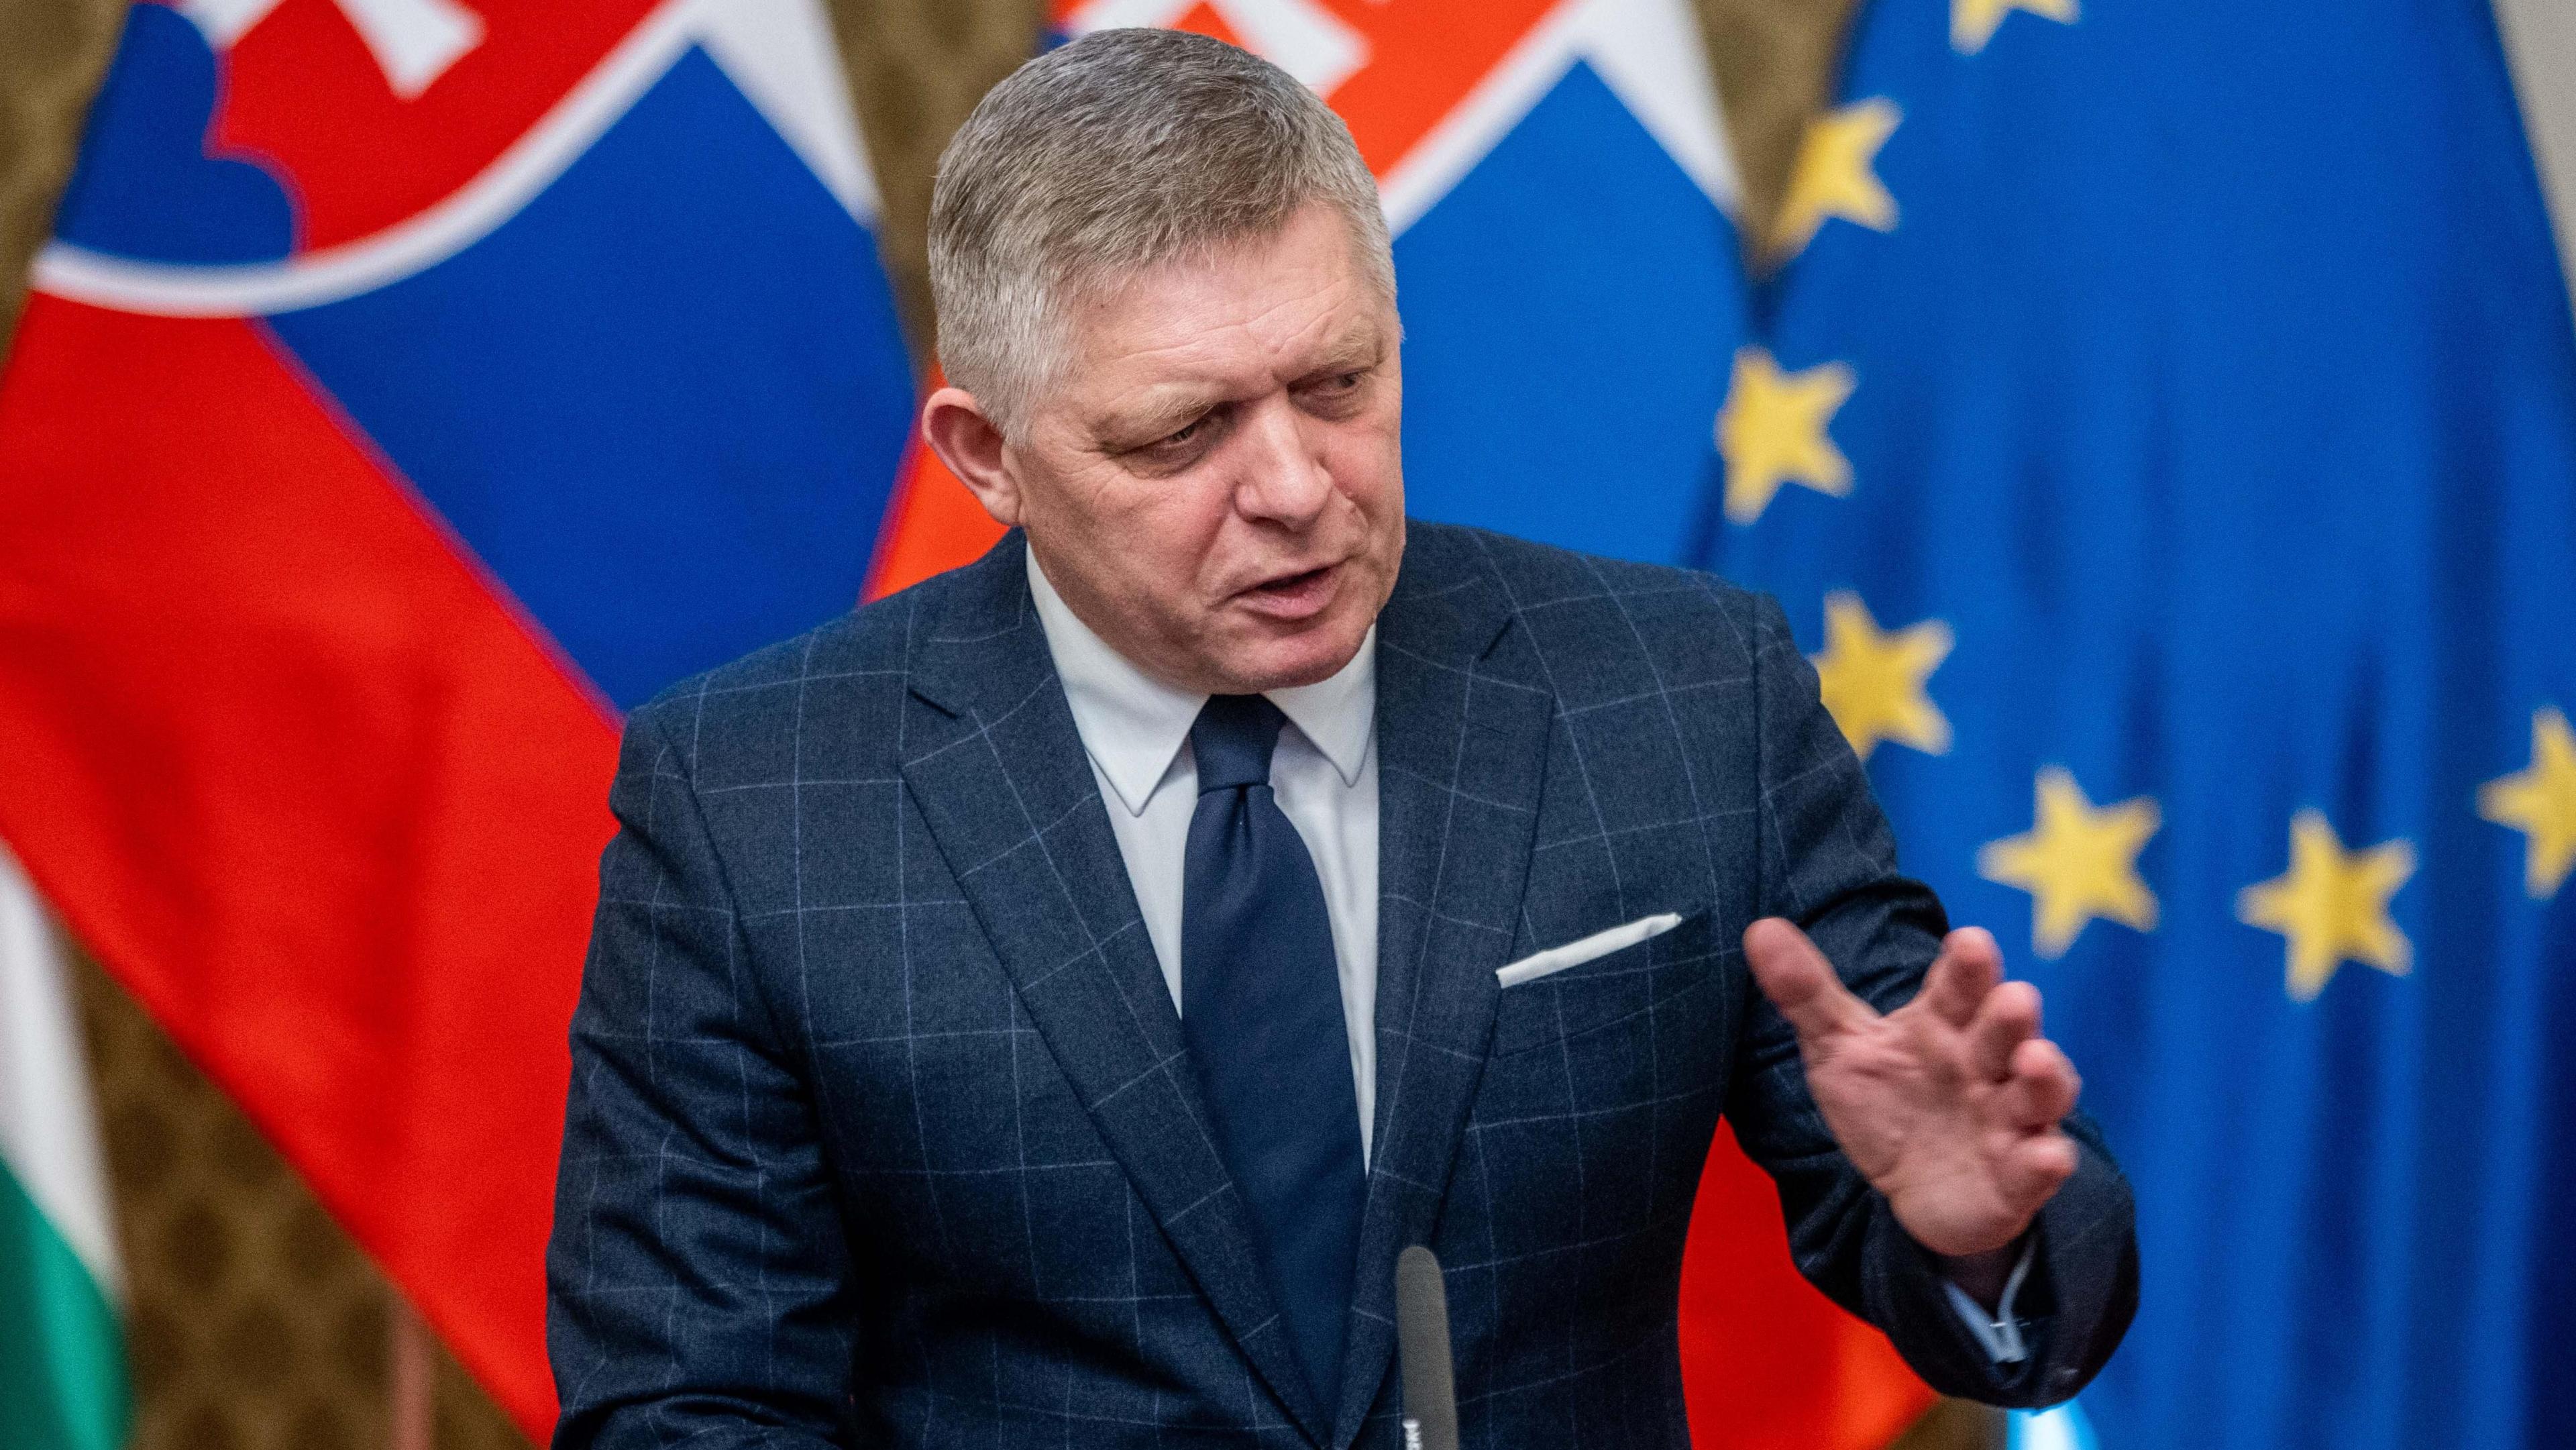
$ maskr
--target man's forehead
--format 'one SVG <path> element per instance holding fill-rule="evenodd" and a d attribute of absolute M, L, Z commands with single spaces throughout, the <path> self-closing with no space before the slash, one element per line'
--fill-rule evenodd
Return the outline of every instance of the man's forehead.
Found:
<path fill-rule="evenodd" d="M 1331 237 L 1317 239 L 1299 225 L 1283 236 L 1254 241 L 1128 274 L 1090 291 L 1078 310 L 1085 342 L 1114 352 L 1143 351 L 1194 344 L 1209 335 L 1240 329 L 1244 340 L 1272 345 L 1374 310 L 1372 291 L 1346 245 Z"/>
<path fill-rule="evenodd" d="M 1187 284 L 1165 290 L 1147 283 L 1085 310 L 1065 376 L 1080 410 L 1118 416 L 1284 384 L 1322 368 L 1364 365 L 1382 356 L 1391 328 L 1384 301 L 1357 274 L 1311 286 L 1236 290 Z"/>
<path fill-rule="evenodd" d="M 1078 410 L 1102 425 L 1120 426 L 1166 414 L 1187 414 L 1227 399 L 1255 395 L 1331 368 L 1367 366 L 1382 357 L 1387 331 L 1374 308 L 1268 338 L 1240 325 L 1177 331 L 1159 343 L 1076 360 L 1073 379 Z"/>
<path fill-rule="evenodd" d="M 1348 224 L 1321 204 L 1304 208 L 1276 231 L 1216 244 L 1139 270 L 1099 279 L 1077 289 L 1076 312 L 1091 340 L 1114 348 L 1163 344 L 1212 328 L 1236 324 L 1260 335 L 1307 326 L 1322 312 L 1364 312 L 1375 299 Z"/>
<path fill-rule="evenodd" d="M 1128 388 L 1165 382 L 1240 380 L 1258 376 L 1281 380 L 1354 353 L 1373 353 L 1384 330 L 1376 307 L 1323 304 L 1290 305 L 1256 315 L 1223 317 L 1169 313 L 1146 324 L 1095 331 L 1077 353 L 1077 366 L 1094 378 Z"/>

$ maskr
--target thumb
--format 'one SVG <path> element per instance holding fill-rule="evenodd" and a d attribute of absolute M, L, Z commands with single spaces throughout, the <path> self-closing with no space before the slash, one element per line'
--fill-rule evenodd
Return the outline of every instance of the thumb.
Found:
<path fill-rule="evenodd" d="M 1802 931 L 1787 920 L 1774 917 L 1756 921 L 1744 933 L 1744 947 L 1748 966 L 1764 994 L 1793 1026 L 1803 1042 L 1861 1028 L 1878 1019 L 1875 1010 L 1844 987 L 1831 964 Z"/>

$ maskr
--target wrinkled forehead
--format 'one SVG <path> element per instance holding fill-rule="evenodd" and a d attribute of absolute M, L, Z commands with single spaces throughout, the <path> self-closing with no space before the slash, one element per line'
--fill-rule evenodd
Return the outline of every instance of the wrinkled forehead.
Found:
<path fill-rule="evenodd" d="M 1280 385 L 1327 368 L 1366 365 L 1390 349 L 1398 327 L 1394 305 L 1337 215 L 1311 208 L 1275 233 L 1212 246 L 1172 261 L 1093 281 L 1072 290 L 1066 299 L 1064 349 L 1056 390 L 1078 406 L 1167 384 L 1215 389 L 1226 395 Z"/>

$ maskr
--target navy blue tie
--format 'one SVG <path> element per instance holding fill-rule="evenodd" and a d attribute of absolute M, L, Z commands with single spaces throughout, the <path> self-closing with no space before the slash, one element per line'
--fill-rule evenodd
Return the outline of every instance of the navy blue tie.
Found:
<path fill-rule="evenodd" d="M 1269 767 L 1284 716 L 1260 695 L 1211 697 L 1190 732 L 1200 788 L 1187 844 L 1182 935 L 1182 1019 L 1188 1051 L 1214 1121 L 1217 1148 L 1244 1197 L 1299 1359 L 1321 1401 L 1329 1407 L 1336 1400 L 1365 1184 L 1353 1074 L 1329 918 L 1320 881 L 1307 847 L 1273 797 Z"/>

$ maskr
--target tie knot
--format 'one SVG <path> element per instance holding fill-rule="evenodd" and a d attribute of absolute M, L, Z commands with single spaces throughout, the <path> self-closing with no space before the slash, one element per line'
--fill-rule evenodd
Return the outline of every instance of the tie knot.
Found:
<path fill-rule="evenodd" d="M 1219 695 L 1210 697 L 1190 731 L 1201 792 L 1269 783 L 1271 758 L 1285 717 L 1275 705 L 1261 695 Z"/>

